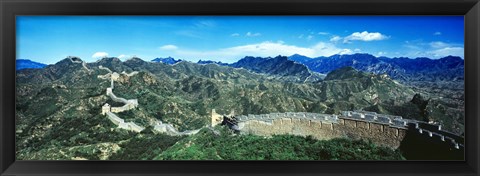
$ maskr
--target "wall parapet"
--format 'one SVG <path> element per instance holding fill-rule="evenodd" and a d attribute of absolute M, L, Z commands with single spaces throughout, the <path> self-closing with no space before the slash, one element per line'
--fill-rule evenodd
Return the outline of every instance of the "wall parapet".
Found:
<path fill-rule="evenodd" d="M 251 120 L 265 121 L 269 121 L 281 118 L 303 119 L 304 119 L 327 122 L 332 123 L 337 123 L 338 119 L 338 115 L 324 114 L 317 113 L 301 112 L 286 112 L 284 113 L 275 113 L 263 114 L 255 115 L 251 114 L 245 115 L 241 115 L 235 116 L 238 122 L 243 122 Z"/>
<path fill-rule="evenodd" d="M 342 111 L 343 118 L 346 118 L 355 119 L 367 122 L 371 122 L 375 123 L 386 124 L 396 127 L 404 128 L 408 126 L 408 122 L 410 122 L 406 119 L 404 119 L 400 116 L 387 115 L 383 114 L 378 114 L 374 112 L 362 111 Z"/>
<path fill-rule="evenodd" d="M 464 148 L 464 143 L 463 145 L 464 140 L 462 137 L 441 129 L 441 126 L 438 125 L 428 124 L 424 122 L 418 122 L 411 125 L 415 127 L 414 129 L 420 134 L 425 134 L 429 136 L 430 137 L 438 137 L 442 141 L 451 143 L 454 148 L 459 149 Z M 426 128 L 425 129 L 426 125 L 428 125 L 434 128 Z"/>
<path fill-rule="evenodd" d="M 426 133 L 429 137 L 438 136 L 442 141 L 451 142 L 453 146 L 457 149 L 463 148 L 463 144 L 464 140 L 463 137 L 459 136 L 447 131 L 441 129 L 441 125 L 431 124 L 425 122 L 408 119 L 404 119 L 400 116 L 378 114 L 374 112 L 362 111 L 343 111 L 342 114 L 346 117 L 355 119 L 364 120 L 370 122 L 376 122 L 384 124 L 387 124 L 392 127 L 404 128 L 413 127 L 418 133 L 422 134 Z"/>
<path fill-rule="evenodd" d="M 118 128 L 134 131 L 136 132 L 140 132 L 144 130 L 145 128 L 136 124 L 133 122 L 129 122 L 125 123 L 124 119 L 122 119 L 113 113 L 111 112 L 106 112 L 106 114 L 109 120 L 113 123 L 118 126 Z"/>

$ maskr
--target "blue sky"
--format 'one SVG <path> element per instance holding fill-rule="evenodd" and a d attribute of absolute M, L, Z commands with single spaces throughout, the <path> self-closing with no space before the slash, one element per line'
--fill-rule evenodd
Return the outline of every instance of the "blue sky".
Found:
<path fill-rule="evenodd" d="M 134 56 L 147 60 L 151 60 L 158 57 L 166 57 L 171 56 L 177 59 L 194 61 L 203 60 L 211 60 L 231 63 L 247 56 L 270 56 L 299 54 L 311 57 L 326 56 L 337 54 L 368 53 L 376 56 L 399 57 L 426 57 L 438 59 L 445 56 L 452 55 L 463 57 L 464 49 L 464 16 L 32 16 L 17 16 L 17 59 L 28 59 L 48 64 L 53 64 L 68 56 L 77 56 L 88 62 L 93 62 L 105 56 L 116 57 L 125 60 Z"/>

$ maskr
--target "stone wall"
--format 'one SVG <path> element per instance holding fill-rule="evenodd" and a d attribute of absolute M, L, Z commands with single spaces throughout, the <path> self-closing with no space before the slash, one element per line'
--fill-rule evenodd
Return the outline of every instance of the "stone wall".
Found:
<path fill-rule="evenodd" d="M 133 99 L 127 100 L 128 99 L 118 97 L 113 93 L 111 88 L 107 88 L 106 94 L 107 92 L 107 94 L 113 101 L 118 102 L 124 103 L 126 105 L 119 107 L 111 107 L 111 112 L 115 112 L 116 113 L 130 110 L 136 108 L 138 105 L 138 101 L 137 99 Z"/>
<path fill-rule="evenodd" d="M 244 115 L 236 116 L 240 132 L 244 134 L 251 134 L 267 136 L 278 134 L 290 134 L 302 136 L 306 136 L 310 135 L 318 139 L 329 139 L 341 137 L 369 140 L 379 145 L 394 148 L 399 148 L 408 131 L 420 134 L 420 136 L 427 136 L 424 140 L 429 141 L 443 142 L 455 149 L 463 150 L 463 137 L 442 130 L 440 126 L 403 118 L 399 116 L 386 115 L 373 112 L 361 111 L 344 111 L 341 116 L 334 115 L 300 112 L 273 113 L 257 115 Z"/>
<path fill-rule="evenodd" d="M 133 122 L 129 122 L 125 123 L 124 120 L 119 117 L 113 113 L 111 112 L 106 112 L 106 114 L 109 120 L 113 123 L 118 126 L 118 128 L 124 129 L 136 132 L 140 132 L 144 130 L 145 128 L 136 124 Z"/>
<path fill-rule="evenodd" d="M 416 123 L 411 123 L 411 129 L 423 136 L 425 140 L 433 140 L 442 141 L 449 144 L 446 145 L 452 146 L 452 148 L 464 150 L 464 138 L 462 137 L 441 129 L 441 126 L 432 124 L 430 124 L 423 122 L 418 122 Z"/>
<path fill-rule="evenodd" d="M 109 120 L 111 120 L 113 124 L 114 123 L 116 125 L 118 125 L 125 122 L 124 121 L 124 120 L 120 118 L 116 115 L 111 112 L 106 112 L 106 114 Z"/>
<path fill-rule="evenodd" d="M 136 108 L 138 105 L 138 100 L 136 99 L 132 99 L 128 100 L 120 97 L 118 97 L 113 93 L 114 85 L 114 80 L 118 80 L 119 74 L 115 72 L 113 72 L 109 69 L 105 67 L 101 66 L 98 68 L 103 69 L 108 71 L 109 73 L 105 75 L 100 75 L 96 77 L 100 79 L 104 79 L 110 75 L 111 87 L 107 88 L 106 91 L 106 95 L 110 97 L 113 101 L 124 103 L 126 105 L 124 105 L 120 107 L 112 107 L 107 103 L 103 106 L 102 107 L 102 115 L 107 115 L 108 118 L 116 125 L 118 125 L 118 128 L 129 130 L 136 132 L 140 132 L 144 130 L 145 128 L 136 124 L 132 122 L 125 123 L 123 119 L 122 119 L 113 113 L 116 113 L 126 111 Z M 134 72 L 130 74 L 134 75 L 138 73 L 139 72 Z M 130 75 L 124 72 L 123 74 Z"/>
<path fill-rule="evenodd" d="M 398 148 L 402 140 L 406 133 L 407 128 L 399 128 L 384 124 L 371 123 L 352 119 L 338 119 L 338 123 L 319 120 L 314 120 L 303 118 L 280 118 L 266 121 L 258 120 L 251 120 L 239 122 L 238 126 L 242 134 L 252 134 L 266 136 L 278 134 L 289 134 L 302 136 L 306 136 L 310 135 L 316 139 L 325 140 L 342 137 L 356 139 L 370 140 L 379 145 L 394 148 Z"/>
<path fill-rule="evenodd" d="M 245 116 L 246 115 L 235 116 L 236 118 L 239 122 L 253 120 L 258 120 L 263 121 L 272 120 L 280 118 L 290 118 L 301 119 L 318 120 L 326 122 L 336 123 L 338 119 L 338 115 L 322 114 L 315 113 L 301 112 L 286 112 L 284 113 L 275 113 L 265 114 L 255 115 L 249 114 Z"/>
<path fill-rule="evenodd" d="M 200 130 L 201 129 L 193 130 L 188 130 L 181 132 L 180 132 L 176 129 L 171 124 L 167 124 L 159 122 L 156 122 L 158 123 L 154 125 L 154 127 L 153 131 L 156 133 L 162 133 L 174 136 L 185 135 L 190 135 L 198 133 Z"/>
<path fill-rule="evenodd" d="M 80 63 L 84 69 L 86 69 L 90 75 L 93 71 L 94 70 L 90 70 L 87 66 L 86 62 L 82 61 L 80 58 L 72 56 L 69 56 L 68 59 L 71 59 L 69 60 L 73 63 Z"/>
<path fill-rule="evenodd" d="M 126 73 L 124 70 L 121 74 L 123 74 L 129 77 L 131 77 L 139 73 L 138 71 L 134 71 L 130 73 Z"/>

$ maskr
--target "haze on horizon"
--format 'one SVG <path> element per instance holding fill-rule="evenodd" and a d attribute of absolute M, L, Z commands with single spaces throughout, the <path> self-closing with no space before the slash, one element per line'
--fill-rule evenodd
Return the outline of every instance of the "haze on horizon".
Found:
<path fill-rule="evenodd" d="M 77 56 L 88 62 L 93 62 L 104 57 L 117 57 L 123 60 L 136 56 L 144 60 L 151 60 L 158 57 L 171 57 L 195 62 L 199 60 L 208 60 L 232 63 L 246 56 L 274 57 L 280 55 L 290 56 L 294 54 L 298 54 L 310 57 L 329 56 L 338 54 L 368 53 L 375 56 L 398 57 L 425 57 L 436 59 L 450 55 L 464 57 L 464 16 L 116 16 L 17 16 L 17 59 L 28 59 L 47 64 L 52 64 L 68 56 Z"/>

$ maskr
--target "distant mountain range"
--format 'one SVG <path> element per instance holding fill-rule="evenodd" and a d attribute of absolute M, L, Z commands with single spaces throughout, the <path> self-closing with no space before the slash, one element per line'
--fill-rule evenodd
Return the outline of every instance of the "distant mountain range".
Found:
<path fill-rule="evenodd" d="M 180 60 L 175 60 L 175 59 L 171 57 L 166 57 L 168 58 L 157 58 L 150 61 L 155 62 L 159 62 L 172 65 L 173 64 L 175 64 L 182 61 L 183 60 L 178 59 Z"/>
<path fill-rule="evenodd" d="M 309 82 L 321 80 L 323 76 L 319 74 L 311 72 L 307 67 L 301 64 L 295 63 L 294 61 L 288 60 L 288 57 L 282 56 L 278 56 L 273 58 L 269 57 L 265 58 L 248 56 L 232 64 L 228 65 L 235 68 L 243 68 L 258 73 L 262 73 L 286 77 L 290 77 L 290 80 L 303 81 L 309 81 Z"/>
<path fill-rule="evenodd" d="M 228 63 L 224 63 L 219 61 L 202 60 L 200 60 L 196 63 L 201 64 L 215 64 L 224 66 L 228 66 L 229 65 Z"/>
<path fill-rule="evenodd" d="M 207 60 L 199 60 L 196 64 L 214 64 L 222 66 L 228 66 L 236 68 L 243 68 L 257 73 L 261 73 L 279 76 L 294 76 L 297 82 L 309 78 L 310 81 L 319 80 L 332 71 L 344 67 L 349 66 L 361 71 L 377 74 L 385 74 L 394 79 L 405 83 L 417 81 L 426 81 L 430 82 L 447 81 L 464 81 L 464 60 L 459 57 L 453 56 L 448 56 L 440 59 L 418 58 L 413 59 L 404 57 L 394 58 L 378 57 L 368 54 L 357 53 L 350 55 L 335 55 L 327 57 L 322 57 L 312 58 L 297 54 L 288 57 L 282 56 L 264 58 L 248 56 L 243 58 L 236 62 L 231 64 Z M 43 68 L 48 65 L 24 59 L 17 59 L 16 70 L 32 68 Z M 171 57 L 157 58 L 150 61 L 172 65 L 182 61 L 181 59 L 177 59 Z"/>
<path fill-rule="evenodd" d="M 377 74 L 386 74 L 390 77 L 403 83 L 421 82 L 464 81 L 464 59 L 454 56 L 449 56 L 438 59 L 432 59 L 423 57 L 414 59 L 405 57 L 392 58 L 384 57 L 376 57 L 370 54 L 360 53 L 348 55 L 335 55 L 327 57 L 322 57 L 312 58 L 297 54 L 288 57 L 282 56 L 264 58 L 248 56 L 243 58 L 236 62 L 231 64 L 207 60 L 199 60 L 197 64 L 216 64 L 222 66 L 228 66 L 236 68 L 243 68 L 257 73 L 261 73 L 279 76 L 294 76 L 297 81 L 305 80 L 308 77 L 310 81 L 315 80 L 319 80 L 332 71 L 344 67 L 352 67 L 361 71 Z M 168 64 L 173 64 L 182 61 L 170 57 L 166 58 L 158 58 L 151 61 L 160 62 Z"/>
<path fill-rule="evenodd" d="M 358 70 L 378 74 L 387 74 L 392 78 L 403 82 L 414 81 L 449 81 L 464 80 L 464 60 L 459 57 L 453 56 L 448 56 L 440 59 L 418 58 L 412 59 L 404 57 L 396 58 L 378 57 L 368 54 L 336 55 L 328 57 L 323 57 L 311 58 L 296 54 L 289 57 L 290 60 L 303 64 L 313 71 L 326 74 L 332 71 L 346 66 L 350 66 Z"/>
<path fill-rule="evenodd" d="M 16 70 L 19 70 L 33 68 L 43 68 L 48 65 L 45 64 L 36 62 L 26 59 L 17 59 L 16 62 Z"/>

